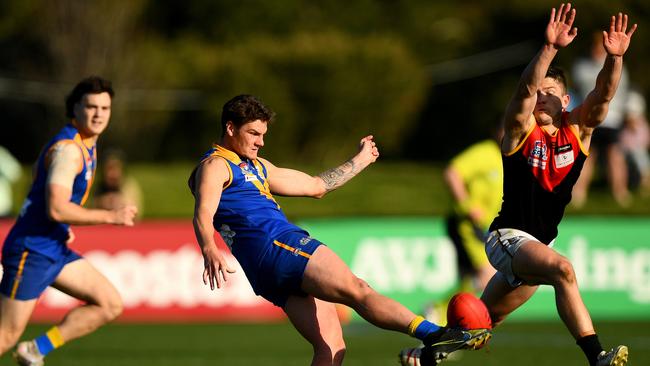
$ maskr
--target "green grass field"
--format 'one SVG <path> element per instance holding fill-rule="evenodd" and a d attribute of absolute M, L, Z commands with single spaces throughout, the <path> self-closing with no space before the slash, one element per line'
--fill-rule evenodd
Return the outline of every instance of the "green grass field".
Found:
<path fill-rule="evenodd" d="M 120 324 L 110 325 L 89 336 L 67 345 L 48 356 L 47 365 L 147 366 L 254 365 L 278 366 L 309 365 L 312 350 L 288 323 L 259 325 L 255 324 L 128 325 Z M 507 365 L 546 366 L 587 365 L 583 355 L 561 323 L 528 323 L 512 322 L 499 328 L 486 348 L 479 351 L 462 351 L 459 360 L 450 360 L 444 363 L 451 366 L 482 365 L 488 366 Z M 355 323 L 344 328 L 347 349 L 344 365 L 397 365 L 397 354 L 402 347 L 416 345 L 415 341 L 401 334 L 379 330 L 364 323 Z M 621 323 L 617 322 L 596 322 L 602 344 L 608 347 L 621 343 L 630 346 L 630 366 L 650 365 L 650 322 Z M 32 337 L 45 330 L 47 326 L 35 325 L 28 328 L 24 337 Z M 0 365 L 12 365 L 12 360 L 7 354 L 0 358 Z"/>

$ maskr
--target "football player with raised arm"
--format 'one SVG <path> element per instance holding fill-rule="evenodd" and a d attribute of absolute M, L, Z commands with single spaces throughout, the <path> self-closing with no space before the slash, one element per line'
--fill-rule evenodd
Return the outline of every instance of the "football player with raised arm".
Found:
<path fill-rule="evenodd" d="M 602 41 L 608 55 L 597 78 L 595 87 L 582 103 L 571 111 L 566 111 L 570 101 L 564 73 L 551 65 L 558 51 L 572 43 L 577 34 L 577 28 L 573 27 L 576 11 L 570 4 L 562 4 L 558 11 L 552 9 L 545 33 L 545 43 L 525 69 L 504 114 L 505 135 L 501 145 L 504 170 L 504 192 L 501 210 L 491 225 L 486 250 L 491 263 L 498 271 L 489 282 L 482 297 L 490 312 L 494 325 L 501 323 L 509 314 L 522 305 L 534 294 L 540 284 L 551 285 L 554 289 L 558 314 L 584 353 L 591 366 L 624 365 L 627 361 L 628 351 L 626 346 L 618 346 L 609 351 L 602 350 L 588 311 L 581 297 L 572 263 L 552 248 L 566 205 L 570 202 L 572 189 L 587 158 L 593 129 L 603 121 L 607 113 L 609 103 L 615 95 L 621 75 L 624 56 L 637 25 L 628 26 L 628 15 L 620 13 L 611 17 L 608 29 L 602 32 Z"/>
<path fill-rule="evenodd" d="M 375 161 L 379 153 L 372 136 L 362 137 L 358 153 L 342 165 L 314 177 L 296 170 L 276 166 L 258 155 L 274 113 L 254 96 L 240 95 L 224 104 L 221 120 L 223 130 L 221 141 L 207 152 L 191 175 L 189 185 L 195 199 L 194 227 L 197 239 L 204 257 L 205 267 L 202 280 L 212 288 L 223 286 L 233 269 L 213 240 L 217 229 L 242 267 L 254 291 L 283 310 L 297 330 L 313 347 L 312 365 L 341 365 L 346 350 L 334 302 L 348 305 L 369 322 L 379 327 L 408 334 L 423 340 L 439 353 L 445 353 L 484 342 L 491 334 L 486 330 L 465 330 L 440 327 L 415 314 L 397 302 L 376 292 L 364 281 L 353 274 L 345 263 L 328 247 L 297 226 L 289 222 L 275 200 L 274 195 L 320 198 L 343 185 Z"/>

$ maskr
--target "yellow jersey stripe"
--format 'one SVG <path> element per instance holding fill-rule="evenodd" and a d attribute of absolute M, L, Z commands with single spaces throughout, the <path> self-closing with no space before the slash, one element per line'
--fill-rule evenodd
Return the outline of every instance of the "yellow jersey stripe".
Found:
<path fill-rule="evenodd" d="M 91 173 L 91 177 L 87 184 L 85 192 L 81 200 L 80 205 L 84 206 L 84 204 L 88 198 L 94 178 L 94 169 L 92 169 L 86 165 L 86 162 L 90 160 L 90 155 L 79 133 L 77 133 L 74 138 L 75 143 L 79 146 L 82 152 L 84 161 L 82 162 Z"/>
<path fill-rule="evenodd" d="M 298 248 L 295 248 L 283 243 L 279 242 L 276 240 L 274 240 L 274 244 L 284 249 L 292 252 L 296 254 L 304 257 L 309 259 L 311 256 L 310 254 L 303 252 Z"/>
<path fill-rule="evenodd" d="M 575 135 L 581 150 L 586 156 L 589 156 L 589 151 L 585 149 L 582 143 L 579 132 L 578 133 L 579 129 L 580 128 L 575 125 L 570 125 L 569 131 L 570 130 Z"/>
<path fill-rule="evenodd" d="M 27 256 L 28 256 L 29 252 L 28 250 L 25 250 L 22 255 L 20 262 L 19 261 L 18 271 L 16 275 L 10 296 L 11 299 L 14 299 L 16 295 L 17 290 L 22 278 L 22 275 Z"/>

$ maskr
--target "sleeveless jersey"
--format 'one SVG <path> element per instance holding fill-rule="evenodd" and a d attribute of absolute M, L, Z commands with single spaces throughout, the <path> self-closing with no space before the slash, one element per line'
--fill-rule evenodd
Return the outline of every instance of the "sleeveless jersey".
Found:
<path fill-rule="evenodd" d="M 562 218 L 566 205 L 570 202 L 572 189 L 579 176 L 585 160 L 588 154 L 584 149 L 577 133 L 566 121 L 567 114 L 565 112 L 561 126 L 552 136 L 535 123 L 519 145 L 511 152 L 503 155 L 504 178 L 503 199 L 501 210 L 490 226 L 490 231 L 502 228 L 511 228 L 524 231 L 539 239 L 542 243 L 549 244 L 558 235 L 557 227 Z"/>
<path fill-rule="evenodd" d="M 289 231 L 304 231 L 289 222 L 271 193 L 267 179 L 267 170 L 259 160 L 242 159 L 235 153 L 216 144 L 212 149 L 205 153 L 201 161 L 213 156 L 221 157 L 226 160 L 230 175 L 229 180 L 225 183 L 218 208 L 213 219 L 214 228 L 218 231 L 234 253 L 238 250 L 265 252 L 269 240 Z M 190 189 L 194 191 L 194 171 L 190 179 Z M 237 248 L 241 243 L 243 248 Z"/>
<path fill-rule="evenodd" d="M 82 169 L 76 176 L 73 182 L 72 193 L 70 201 L 80 205 L 84 204 L 88 196 L 96 168 L 96 146 L 86 147 L 78 131 L 72 124 L 67 124 L 59 133 L 46 144 L 39 156 L 35 166 L 35 176 L 30 190 L 15 224 L 6 239 L 5 246 L 9 243 L 18 243 L 33 251 L 55 258 L 65 252 L 69 228 L 68 224 L 52 221 L 47 214 L 46 194 L 48 170 L 46 159 L 50 150 L 59 144 L 72 143 L 79 147 L 83 155 Z"/>

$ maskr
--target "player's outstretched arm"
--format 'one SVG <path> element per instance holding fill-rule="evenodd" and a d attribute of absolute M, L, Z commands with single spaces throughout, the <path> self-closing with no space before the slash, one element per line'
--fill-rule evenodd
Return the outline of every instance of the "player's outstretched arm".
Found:
<path fill-rule="evenodd" d="M 571 3 L 562 4 L 557 12 L 553 7 L 545 32 L 545 43 L 523 72 L 514 94 L 507 107 L 504 116 L 505 135 L 502 148 L 508 152 L 515 148 L 521 139 L 529 129 L 534 120 L 532 116 L 537 99 L 537 92 L 553 59 L 557 53 L 558 49 L 568 46 L 577 35 L 577 28 L 573 27 L 576 10 L 571 8 Z"/>
<path fill-rule="evenodd" d="M 319 198 L 343 185 L 359 173 L 369 165 L 375 162 L 379 156 L 379 152 L 371 134 L 361 139 L 358 153 L 340 166 L 326 171 L 316 176 L 311 176 L 307 174 L 296 170 L 277 167 L 265 160 L 260 158 L 267 168 L 269 184 L 271 191 L 275 194 L 286 196 L 301 196 Z"/>
<path fill-rule="evenodd" d="M 217 157 L 213 157 L 204 160 L 194 174 L 193 193 L 195 197 L 195 205 L 193 221 L 194 231 L 204 259 L 203 283 L 207 285 L 209 283 L 211 289 L 220 288 L 228 279 L 228 274 L 236 271 L 230 268 L 224 256 L 215 243 L 214 234 L 213 219 L 219 205 L 223 185 L 229 178 L 229 172 L 224 159 Z"/>
<path fill-rule="evenodd" d="M 603 45 L 608 55 L 602 68 L 597 77 L 595 88 L 587 96 L 582 105 L 572 111 L 571 117 L 571 121 L 577 121 L 583 126 L 587 128 L 593 128 L 599 125 L 605 118 L 607 114 L 609 104 L 616 92 L 622 74 L 623 64 L 623 56 L 626 52 L 630 44 L 631 38 L 637 28 L 637 24 L 633 24 L 628 31 L 628 14 L 619 13 L 611 17 L 610 24 L 608 31 L 603 31 Z"/>
<path fill-rule="evenodd" d="M 83 157 L 78 147 L 73 144 L 63 144 L 54 148 L 48 157 L 49 162 L 46 195 L 47 209 L 48 215 L 52 221 L 78 225 L 109 224 L 133 226 L 137 210 L 136 206 L 129 205 L 122 208 L 113 210 L 87 209 L 71 201 L 73 183 L 76 176 L 80 171 Z"/>

